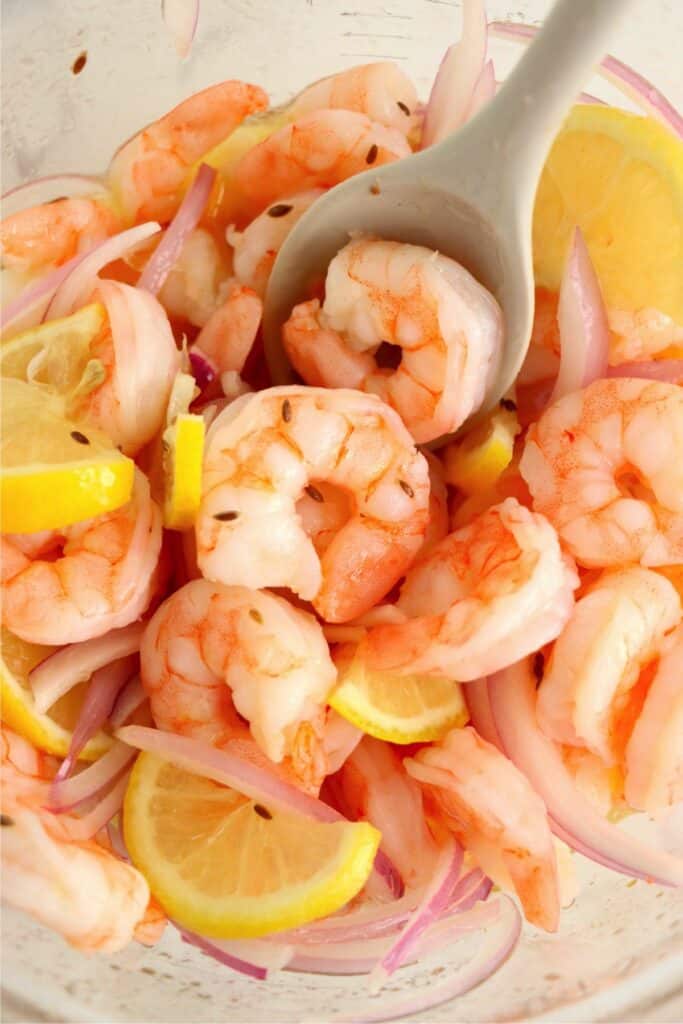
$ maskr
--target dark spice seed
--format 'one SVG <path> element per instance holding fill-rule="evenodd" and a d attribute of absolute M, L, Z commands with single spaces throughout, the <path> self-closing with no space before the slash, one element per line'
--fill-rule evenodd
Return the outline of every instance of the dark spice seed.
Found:
<path fill-rule="evenodd" d="M 281 413 L 283 421 L 287 423 L 291 421 L 292 413 L 291 403 L 290 403 L 289 399 L 285 399 L 282 405 Z"/>
<path fill-rule="evenodd" d="M 411 115 L 410 114 L 410 109 L 406 104 L 401 101 L 397 101 L 397 105 L 402 112 L 407 116 Z"/>
<path fill-rule="evenodd" d="M 70 435 L 73 440 L 80 444 L 89 445 L 89 439 L 81 431 L 75 430 L 71 431 Z"/>
<path fill-rule="evenodd" d="M 221 522 L 227 522 L 235 520 L 239 517 L 239 512 L 235 511 L 224 511 L 213 515 L 214 519 Z"/>
<path fill-rule="evenodd" d="M 403 480 L 398 480 L 399 484 L 402 489 L 410 498 L 414 498 L 414 491 L 410 484 Z"/>
<path fill-rule="evenodd" d="M 381 194 L 381 190 L 379 185 L 375 182 L 370 188 L 370 193 L 374 195 L 378 195 Z"/>
<path fill-rule="evenodd" d="M 378 154 L 378 146 L 375 144 L 373 144 L 368 151 L 366 158 L 366 163 L 370 165 L 374 163 L 377 158 Z"/>
<path fill-rule="evenodd" d="M 319 503 L 324 503 L 324 498 L 321 492 L 313 485 L 309 484 L 305 489 L 305 491 L 311 499 Z"/>
<path fill-rule="evenodd" d="M 261 804 L 255 803 L 254 806 L 254 811 L 261 817 L 267 820 L 271 820 L 273 816 L 270 811 Z"/>
<path fill-rule="evenodd" d="M 4 814 L 0 814 L 0 827 L 8 827 L 14 825 L 14 820 L 10 816 L 3 813 Z"/>
<path fill-rule="evenodd" d="M 268 209 L 268 216 L 276 218 L 286 216 L 293 208 L 291 204 L 280 203 L 275 205 Z"/>
<path fill-rule="evenodd" d="M 87 52 L 83 50 L 74 61 L 71 69 L 73 74 L 77 75 L 81 73 L 85 66 L 87 61 Z"/>
<path fill-rule="evenodd" d="M 510 399 L 504 398 L 500 402 L 501 407 L 509 411 L 513 412 L 517 410 L 517 406 L 515 402 Z"/>
<path fill-rule="evenodd" d="M 260 612 L 256 609 L 252 608 L 249 612 L 250 617 L 259 624 L 263 624 L 263 618 Z"/>

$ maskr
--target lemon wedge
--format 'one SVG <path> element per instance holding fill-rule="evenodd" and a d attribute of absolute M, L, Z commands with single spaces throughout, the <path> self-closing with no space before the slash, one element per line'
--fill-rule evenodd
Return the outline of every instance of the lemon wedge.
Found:
<path fill-rule="evenodd" d="M 533 226 L 534 267 L 537 284 L 558 291 L 574 226 L 579 226 L 584 235 L 608 308 L 633 312 L 651 306 L 683 325 L 683 143 L 657 121 L 611 107 L 594 105 L 575 105 L 551 149 L 537 190 Z"/>
<path fill-rule="evenodd" d="M 47 385 L 58 393 L 65 396 L 74 391 L 82 381 L 90 356 L 90 345 L 106 324 L 106 312 L 102 304 L 94 303 L 81 308 L 70 316 L 49 321 L 19 333 L 0 347 L 0 376 L 14 378 L 28 382 Z"/>
<path fill-rule="evenodd" d="M 189 773 L 150 753 L 141 753 L 134 766 L 124 803 L 124 836 L 133 861 L 168 914 L 183 925 L 206 936 L 225 938 L 253 937 L 296 926 L 326 916 L 343 906 L 361 889 L 371 872 L 381 833 L 367 823 L 334 822 L 323 823 L 262 806 L 227 787 Z"/>
<path fill-rule="evenodd" d="M 79 684 L 57 701 L 47 714 L 36 711 L 28 676 L 31 670 L 51 653 L 55 648 L 27 643 L 2 627 L 0 638 L 0 699 L 2 703 L 2 721 L 38 748 L 52 754 L 64 757 L 68 752 L 72 731 L 76 723 L 89 681 Z M 79 755 L 83 760 L 94 760 L 106 752 L 111 744 L 111 738 L 101 731 L 91 739 Z"/>
<path fill-rule="evenodd" d="M 457 682 L 448 679 L 417 675 L 401 675 L 368 669 L 359 657 L 338 661 L 338 684 L 329 698 L 329 704 L 341 715 L 357 727 L 376 738 L 399 744 L 439 740 L 452 728 L 465 725 L 469 717 L 461 687 Z"/>
<path fill-rule="evenodd" d="M 457 487 L 469 496 L 490 490 L 513 459 L 515 437 L 521 429 L 514 410 L 502 407 L 470 431 L 462 441 L 455 441 L 448 445 L 443 453 L 444 473 L 446 482 Z"/>
<path fill-rule="evenodd" d="M 168 529 L 179 530 L 190 529 L 194 524 L 201 498 L 202 466 L 205 426 L 202 416 L 182 412 L 165 432 L 162 441 L 165 485 L 164 508 L 164 524 Z"/>
<path fill-rule="evenodd" d="M 96 516 L 121 506 L 131 498 L 135 464 L 119 452 L 103 434 L 91 428 L 79 425 L 64 416 L 63 401 L 45 389 L 16 379 L 4 378 L 1 382 L 1 392 L 0 497 L 3 531 L 29 533 L 61 527 Z"/>

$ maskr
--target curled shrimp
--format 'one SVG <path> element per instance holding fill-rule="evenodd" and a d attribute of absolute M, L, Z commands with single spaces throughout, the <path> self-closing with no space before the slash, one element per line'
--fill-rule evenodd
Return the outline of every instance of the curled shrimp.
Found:
<path fill-rule="evenodd" d="M 2 622 L 12 632 L 30 643 L 58 645 L 83 641 L 131 623 L 146 610 L 157 586 L 156 572 L 160 557 L 162 535 L 160 511 L 151 498 L 148 480 L 140 471 L 136 471 L 132 500 L 121 508 L 49 535 L 41 535 L 41 545 L 27 554 L 25 544 L 6 533 L 1 539 L 2 569 Z"/>
<path fill-rule="evenodd" d="M 200 332 L 193 347 L 207 357 L 219 373 L 241 374 L 256 337 L 262 316 L 262 302 L 254 290 L 234 282 L 229 287 L 225 300 L 212 314 Z"/>
<path fill-rule="evenodd" d="M 73 946 L 87 952 L 116 952 L 128 944 L 145 915 L 149 899 L 148 883 L 135 868 L 119 860 L 96 842 L 77 838 L 79 821 L 68 814 L 54 814 L 44 809 L 49 781 L 54 773 L 54 768 L 44 754 L 36 750 L 24 739 L 3 726 L 0 738 L 2 753 L 2 852 L 3 898 L 8 904 L 27 913 L 64 937 Z"/>
<path fill-rule="evenodd" d="M 502 887 L 516 891 L 528 921 L 548 931 L 556 931 L 559 923 L 560 901 L 556 855 L 545 806 L 524 775 L 496 747 L 482 739 L 471 727 L 451 730 L 442 741 L 429 745 L 404 762 L 407 772 L 419 782 L 444 819 L 447 826 L 473 855 L 487 875 Z"/>
<path fill-rule="evenodd" d="M 375 122 L 400 131 L 407 136 L 416 121 L 414 115 L 417 105 L 417 94 L 413 84 L 405 73 L 393 62 L 383 61 L 354 67 L 322 79 L 309 86 L 296 96 L 287 109 L 295 118 L 320 109 L 340 109 L 362 113 Z"/>
<path fill-rule="evenodd" d="M 245 734 L 237 713 L 247 720 L 256 741 L 270 760 L 280 763 L 287 755 L 296 774 L 318 786 L 327 769 L 321 735 L 326 698 L 337 677 L 321 627 L 311 615 L 266 592 L 196 580 L 179 589 L 160 606 L 147 627 L 141 647 L 141 676 L 157 727 L 201 739 L 218 748 Z"/>
<path fill-rule="evenodd" d="M 683 562 L 683 399 L 683 389 L 675 385 L 654 381 L 623 378 L 601 380 L 554 403 L 529 430 L 519 468 L 532 494 L 534 509 L 546 515 L 578 562 L 586 567 L 607 567 L 635 563 L 653 567 Z"/>
<path fill-rule="evenodd" d="M 683 799 L 683 686 L 681 680 L 681 667 L 683 663 L 683 625 L 664 641 L 655 674 L 625 751 L 625 797 L 631 807 L 651 812 L 670 806 Z"/>
<path fill-rule="evenodd" d="M 263 299 L 272 268 L 278 253 L 287 236 L 299 219 L 323 192 L 323 189 L 311 189 L 289 197 L 285 197 L 273 207 L 267 209 L 252 220 L 242 232 L 232 227 L 227 230 L 227 241 L 234 247 L 233 260 L 234 273 L 238 282 L 253 289 Z"/>
<path fill-rule="evenodd" d="M 556 641 L 538 693 L 537 713 L 540 725 L 549 737 L 561 743 L 585 747 L 611 765 L 620 761 L 623 745 L 619 736 L 619 720 L 644 669 L 658 654 L 665 636 L 678 625 L 681 618 L 681 601 L 673 585 L 660 574 L 640 566 L 605 572 L 576 603 L 569 621 Z"/>
<path fill-rule="evenodd" d="M 379 166 L 410 155 L 411 150 L 405 138 L 398 130 L 375 123 L 363 114 L 345 110 L 316 110 L 279 129 L 248 151 L 235 166 L 233 180 L 235 187 L 254 217 L 279 198 L 314 188 L 328 188 L 372 166 Z"/>
<path fill-rule="evenodd" d="M 348 390 L 330 390 L 291 386 L 274 388 L 238 398 L 215 419 L 207 435 L 201 503 L 196 522 L 198 566 L 207 578 L 250 587 L 288 587 L 304 600 L 310 600 L 323 619 L 333 622 L 350 620 L 371 608 L 403 575 L 423 541 L 428 519 L 429 490 L 427 465 L 397 415 L 376 397 Z M 326 483 L 349 497 L 350 516 L 320 556 L 298 517 L 296 504 L 304 494 L 325 496 L 318 484 Z"/>
<path fill-rule="evenodd" d="M 324 306 L 314 299 L 296 307 L 283 329 L 283 344 L 294 367 L 309 384 L 336 387 L 353 387 L 379 395 L 399 413 L 416 441 L 423 443 L 455 430 L 480 406 L 497 367 L 503 340 L 502 314 L 496 300 L 459 264 L 424 247 L 358 237 L 350 242 L 333 258 L 327 273 Z M 374 355 L 384 342 L 401 348 L 400 364 L 394 369 L 379 367 Z"/>
<path fill-rule="evenodd" d="M 159 299 L 170 317 L 187 321 L 198 327 L 203 327 L 225 299 L 231 283 L 231 268 L 228 256 L 210 232 L 202 228 L 197 228 L 187 238 L 178 258 L 171 269 L 159 293 Z"/>
<path fill-rule="evenodd" d="M 468 682 L 513 663 L 556 637 L 568 620 L 574 603 L 573 591 L 578 585 L 577 573 L 561 551 L 556 534 L 547 521 L 510 498 L 477 517 L 468 524 L 447 537 L 409 570 L 396 607 L 408 617 L 404 623 L 378 625 L 368 630 L 358 652 L 374 668 L 406 673 L 431 674 Z"/>
<path fill-rule="evenodd" d="M 678 324 L 665 314 L 653 308 L 647 308 L 632 312 L 613 310 L 608 311 L 610 335 L 609 361 L 611 365 L 655 359 L 659 357 L 679 358 L 683 353 L 683 325 Z"/>
<path fill-rule="evenodd" d="M 19 211 L 0 222 L 0 255 L 2 266 L 35 273 L 61 265 L 73 257 L 88 250 L 120 230 L 121 225 L 118 217 L 106 202 L 93 198 L 64 198 Z"/>
<path fill-rule="evenodd" d="M 260 87 L 239 81 L 229 80 L 210 87 L 191 96 L 124 144 L 116 153 L 110 165 L 108 175 L 111 186 L 127 218 L 132 221 L 153 219 L 164 222 L 170 220 L 180 203 L 185 182 L 192 165 L 212 148 L 227 137 L 246 116 L 266 108 L 268 101 L 267 95 Z"/>
<path fill-rule="evenodd" d="M 353 820 L 367 820 L 382 832 L 382 848 L 397 868 L 406 886 L 413 887 L 426 883 L 433 871 L 438 852 L 438 845 L 426 822 L 420 785 L 404 770 L 399 753 L 387 743 L 366 735 L 346 761 L 338 776 L 331 781 L 342 811 Z"/>

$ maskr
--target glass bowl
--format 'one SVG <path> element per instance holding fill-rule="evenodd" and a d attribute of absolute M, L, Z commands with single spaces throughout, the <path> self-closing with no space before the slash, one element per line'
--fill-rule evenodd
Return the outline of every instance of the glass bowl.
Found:
<path fill-rule="evenodd" d="M 384 58 L 398 60 L 425 96 L 443 50 L 460 29 L 460 3 L 440 0 L 203 0 L 198 32 L 190 59 L 180 63 L 161 22 L 159 0 L 3 0 L 3 191 L 29 178 L 64 171 L 102 171 L 117 144 L 192 92 L 227 77 L 244 78 L 264 85 L 277 103 L 307 83 L 346 66 Z M 134 945 L 117 956 L 87 958 L 21 915 L 7 910 L 2 917 L 4 1020 L 160 1022 L 313 1022 L 362 1019 L 397 998 L 432 988 L 470 952 L 463 942 L 422 967 L 399 970 L 381 996 L 370 999 L 365 979 L 283 973 L 267 984 L 245 979 L 214 963 L 170 934 L 153 950 Z M 583 861 L 578 865 L 582 888 L 573 906 L 563 912 L 561 932 L 553 937 L 527 929 L 512 959 L 488 982 L 463 997 L 411 1019 L 450 1022 L 530 1020 L 565 1021 L 680 1020 L 683 1008 L 675 995 L 682 979 L 683 897 L 649 884 L 635 883 Z M 612 52 L 647 76 L 680 108 L 683 104 L 680 52 L 683 41 L 683 11 L 678 3 L 633 4 L 630 19 L 615 33 Z M 550 7 L 550 0 L 488 0 L 488 18 L 540 22 Z M 499 76 L 510 67 L 520 52 L 513 44 L 490 41 Z M 597 79 L 586 87 L 609 101 L 617 95 Z M 627 827 L 642 831 L 663 826 L 634 819 Z"/>

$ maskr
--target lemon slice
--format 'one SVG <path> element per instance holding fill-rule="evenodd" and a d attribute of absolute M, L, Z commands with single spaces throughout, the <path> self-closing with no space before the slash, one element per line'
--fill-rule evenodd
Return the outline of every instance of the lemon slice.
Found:
<path fill-rule="evenodd" d="M 60 394 L 66 395 L 75 390 L 81 382 L 88 362 L 90 345 L 106 324 L 106 312 L 101 303 L 94 303 L 82 308 L 70 316 L 53 320 L 19 333 L 0 347 L 0 375 L 34 383 L 46 384 Z"/>
<path fill-rule="evenodd" d="M 369 670 L 359 657 L 338 661 L 339 681 L 328 702 L 340 715 L 365 732 L 377 738 L 399 744 L 434 741 L 442 738 L 451 728 L 465 725 L 469 717 L 460 685 L 453 680 L 419 675 L 401 675 Z"/>
<path fill-rule="evenodd" d="M 514 410 L 502 407 L 470 431 L 462 441 L 451 442 L 443 454 L 445 478 L 448 483 L 459 488 L 468 495 L 489 491 L 513 459 L 515 437 L 521 429 Z"/>
<path fill-rule="evenodd" d="M 63 416 L 63 401 L 45 389 L 14 379 L 2 379 L 1 384 L 1 443 L 0 502 L 2 510 L 2 529 L 6 532 L 35 532 L 67 526 L 119 507 L 130 499 L 134 475 L 134 463 L 119 452 L 103 434 L 89 427 L 81 426 Z"/>
<path fill-rule="evenodd" d="M 194 525 L 201 497 L 202 465 L 205 429 L 205 424 L 202 416 L 182 412 L 165 432 L 162 441 L 165 485 L 164 508 L 164 524 L 168 529 L 186 530 Z"/>
<path fill-rule="evenodd" d="M 55 703 L 48 713 L 41 713 L 36 710 L 28 678 L 29 672 L 56 648 L 26 643 L 2 627 L 0 642 L 0 697 L 2 704 L 2 721 L 41 750 L 60 756 L 66 756 L 84 696 L 88 685 L 87 681 L 79 684 Z M 87 760 L 94 760 L 102 755 L 111 745 L 111 738 L 101 731 L 89 741 L 78 757 Z"/>
<path fill-rule="evenodd" d="M 573 229 L 577 225 L 581 228 L 600 281 L 606 304 L 610 309 L 632 311 L 652 307 L 683 324 L 683 144 L 662 125 L 651 119 L 602 105 L 581 105 L 574 107 L 549 153 L 536 196 L 533 227 L 534 265 L 537 284 L 558 291 Z"/>
<path fill-rule="evenodd" d="M 342 907 L 361 889 L 371 872 L 381 833 L 367 823 L 322 823 L 265 807 L 224 786 L 189 773 L 147 752 L 137 758 L 125 798 L 124 817 L 125 840 L 132 858 L 167 913 L 183 925 L 207 936 L 227 938 L 253 937 L 293 927 L 327 915 Z"/>

